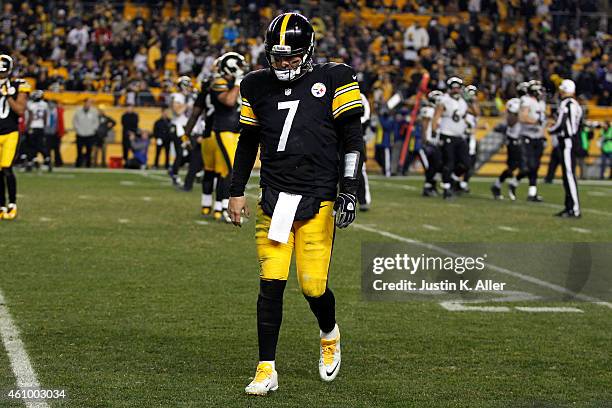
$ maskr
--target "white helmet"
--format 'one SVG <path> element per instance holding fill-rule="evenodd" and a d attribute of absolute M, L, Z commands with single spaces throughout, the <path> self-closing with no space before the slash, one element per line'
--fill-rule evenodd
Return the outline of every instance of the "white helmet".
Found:
<path fill-rule="evenodd" d="M 559 87 L 559 90 L 567 94 L 575 94 L 576 90 L 576 87 L 575 82 L 569 79 L 564 79 L 561 83 Z"/>

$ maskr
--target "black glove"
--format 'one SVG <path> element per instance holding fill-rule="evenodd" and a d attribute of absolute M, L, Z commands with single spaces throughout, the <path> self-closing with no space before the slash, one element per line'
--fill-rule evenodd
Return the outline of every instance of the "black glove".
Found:
<path fill-rule="evenodd" d="M 335 223 L 338 228 L 346 228 L 355 220 L 356 216 L 356 197 L 353 193 L 341 192 L 338 196 L 335 202 L 334 207 Z"/>

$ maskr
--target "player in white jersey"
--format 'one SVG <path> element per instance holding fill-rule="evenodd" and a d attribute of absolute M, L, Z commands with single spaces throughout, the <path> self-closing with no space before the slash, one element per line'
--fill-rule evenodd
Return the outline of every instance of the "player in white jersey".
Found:
<path fill-rule="evenodd" d="M 554 125 L 548 131 L 558 139 L 563 173 L 563 182 L 565 193 L 565 209 L 555 215 L 564 218 L 576 218 L 581 216 L 578 194 L 578 188 L 575 175 L 576 156 L 573 147 L 578 138 L 581 128 L 581 123 L 583 119 L 583 110 L 579 103 L 574 98 L 576 86 L 572 80 L 567 79 L 562 81 L 559 87 L 560 95 L 562 99 L 557 112 L 558 117 Z"/>
<path fill-rule="evenodd" d="M 26 130 L 27 134 L 26 139 L 26 152 L 27 156 L 26 167 L 27 172 L 31 170 L 38 153 L 42 154 L 44 160 L 44 164 L 47 170 L 51 173 L 52 169 L 47 139 L 46 141 L 45 130 L 49 115 L 49 104 L 43 99 L 44 95 L 42 90 L 35 90 L 31 95 L 26 107 Z"/>
<path fill-rule="evenodd" d="M 527 95 L 521 97 L 521 107 L 519 113 L 520 130 L 523 156 L 523 166 L 516 179 L 517 181 L 510 184 L 511 193 L 515 194 L 515 189 L 522 178 L 528 177 L 529 181 L 529 187 L 527 201 L 541 202 L 542 198 L 537 193 L 537 175 L 540 164 L 545 142 L 546 108 L 545 102 L 541 100 L 543 88 L 539 81 L 534 80 L 529 82 Z"/>
<path fill-rule="evenodd" d="M 371 203 L 371 195 L 369 186 L 369 182 L 366 170 L 366 159 L 365 154 L 361 172 L 358 176 L 359 188 L 358 186 L 357 197 L 360 211 L 368 211 Z M 361 92 L 361 100 L 364 107 L 364 111 L 360 119 L 362 127 L 364 143 L 364 151 L 366 151 L 366 131 L 370 124 L 371 114 L 371 110 L 369 102 L 366 96 Z"/>
<path fill-rule="evenodd" d="M 433 132 L 432 123 L 438 101 L 443 95 L 442 91 L 434 90 L 429 93 L 425 102 L 419 113 L 419 118 L 422 135 L 422 146 L 419 152 L 419 157 L 425 170 L 425 179 L 422 196 L 427 197 L 437 196 L 436 182 L 435 178 L 436 174 L 441 171 L 442 163 L 442 154 L 440 148 L 440 143 L 439 134 Z"/>
<path fill-rule="evenodd" d="M 469 161 L 469 166 L 467 171 L 463 171 L 463 179 L 461 179 L 460 175 L 462 171 L 461 167 L 455 167 L 452 177 L 456 184 L 457 189 L 461 192 L 469 193 L 469 180 L 473 174 L 477 153 L 477 143 L 475 133 L 477 128 L 478 118 L 480 111 L 477 99 L 477 88 L 473 85 L 468 85 L 465 89 L 464 96 L 463 96 L 468 105 L 468 110 L 465 117 L 466 128 L 463 141 L 467 146 Z"/>
<path fill-rule="evenodd" d="M 432 132 L 440 131 L 441 145 L 443 160 L 442 177 L 443 197 L 447 199 L 452 197 L 451 183 L 453 171 L 457 168 L 460 176 L 469 169 L 469 156 L 468 147 L 464 140 L 466 129 L 465 117 L 468 111 L 468 104 L 462 96 L 463 86 L 463 81 L 457 77 L 452 77 L 446 81 L 448 91 L 439 100 L 435 112 L 432 125 Z"/>
<path fill-rule="evenodd" d="M 507 149 L 507 167 L 491 187 L 492 193 L 495 199 L 503 199 L 501 187 L 505 180 L 513 177 L 514 172 L 522 167 L 522 151 L 520 137 L 521 125 L 518 117 L 521 105 L 520 97 L 526 94 L 527 90 L 527 83 L 521 83 L 517 88 L 517 93 L 519 97 L 510 99 L 506 104 L 506 120 L 505 141 Z M 514 189 L 510 188 L 508 193 L 511 200 L 516 200 Z M 516 180 L 511 180 L 509 186 L 516 185 Z"/>
<path fill-rule="evenodd" d="M 195 99 L 193 93 L 193 85 L 190 77 L 186 76 L 181 76 L 177 81 L 177 86 L 178 92 L 172 93 L 170 97 L 170 106 L 172 114 L 171 122 L 175 130 L 173 137 L 173 144 L 175 155 L 175 159 L 171 167 L 168 172 L 175 186 L 181 186 L 181 181 L 179 175 L 180 166 L 188 161 L 189 151 L 184 149 L 185 141 L 183 138 L 185 135 L 185 130 Z"/>

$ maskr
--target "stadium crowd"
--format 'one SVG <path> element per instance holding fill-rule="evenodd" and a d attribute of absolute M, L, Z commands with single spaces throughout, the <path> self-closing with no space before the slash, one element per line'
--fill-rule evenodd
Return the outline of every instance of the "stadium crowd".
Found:
<path fill-rule="evenodd" d="M 17 57 L 16 75 L 34 79 L 39 90 L 96 91 L 115 94 L 115 103 L 142 105 L 165 104 L 178 74 L 202 78 L 211 71 L 214 59 L 225 51 L 236 51 L 245 55 L 253 68 L 265 66 L 265 58 L 261 36 L 266 24 L 278 9 L 298 9 L 310 17 L 317 31 L 317 60 L 344 60 L 359 72 L 362 88 L 375 103 L 385 101 L 398 89 L 408 95 L 413 94 L 422 70 L 430 71 L 431 88 L 443 89 L 446 78 L 458 76 L 478 87 L 480 99 L 500 102 L 514 96 L 516 84 L 528 79 L 539 79 L 552 96 L 563 78 L 573 78 L 577 84 L 577 95 L 602 105 L 610 105 L 612 86 L 612 62 L 609 58 L 609 37 L 605 17 L 588 13 L 600 11 L 597 0 L 397 0 L 379 1 L 347 0 L 336 2 L 243 0 L 232 2 L 208 1 L 165 5 L 160 2 L 142 2 L 140 9 L 130 14 L 127 5 L 100 2 L 24 1 L 5 2 L 0 17 L 0 43 Z M 413 12 L 415 16 L 432 15 L 430 19 L 417 18 L 406 29 L 390 16 Z M 365 10 L 386 15 L 380 27 L 364 23 Z"/>

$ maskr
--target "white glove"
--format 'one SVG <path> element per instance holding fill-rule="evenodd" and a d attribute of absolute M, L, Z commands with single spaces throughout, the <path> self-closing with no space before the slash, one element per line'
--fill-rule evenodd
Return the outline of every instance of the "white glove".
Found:
<path fill-rule="evenodd" d="M 244 72 L 241 70 L 240 70 L 236 72 L 234 79 L 234 86 L 238 86 L 239 87 L 244 77 Z"/>

